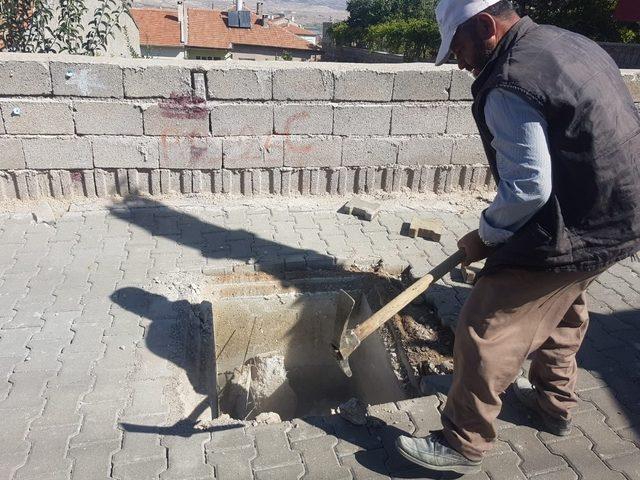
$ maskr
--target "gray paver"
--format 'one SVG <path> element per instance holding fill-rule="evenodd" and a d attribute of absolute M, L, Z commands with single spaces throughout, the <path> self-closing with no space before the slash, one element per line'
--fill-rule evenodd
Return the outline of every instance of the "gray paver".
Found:
<path fill-rule="evenodd" d="M 607 458 L 633 452 L 636 448 L 634 444 L 624 440 L 612 430 L 608 428 L 604 422 L 604 415 L 596 411 L 588 411 L 574 416 L 574 423 L 593 444 L 593 449 L 600 458 Z"/>
<path fill-rule="evenodd" d="M 70 426 L 58 427 L 47 431 L 47 435 L 43 435 L 36 432 L 28 435 L 28 439 L 31 443 L 31 447 L 27 461 L 16 473 L 16 480 L 31 478 L 44 478 L 48 473 L 61 474 L 67 474 L 67 479 L 72 467 L 72 461 L 65 456 L 68 444 L 69 437 L 75 434 L 78 428 L 75 424 Z"/>
<path fill-rule="evenodd" d="M 291 451 L 286 437 L 286 433 L 290 428 L 290 424 L 284 423 L 283 424 L 261 425 L 247 429 L 247 433 L 255 438 L 255 444 L 257 452 L 257 457 L 253 460 L 252 465 L 255 470 L 261 470 L 295 464 L 301 461 L 298 453 Z"/>
<path fill-rule="evenodd" d="M 292 445 L 293 450 L 300 452 L 306 472 L 303 478 L 312 480 L 347 480 L 352 478 L 351 472 L 347 468 L 340 465 L 333 449 L 337 445 L 338 439 L 332 436 L 323 436 L 321 437 L 308 439 L 297 442 Z"/>
<path fill-rule="evenodd" d="M 537 436 L 537 431 L 529 427 L 520 426 L 508 429 L 501 432 L 500 438 L 508 443 L 518 454 L 523 460 L 519 468 L 528 476 L 544 474 L 567 466 L 565 461 L 561 457 L 552 454 Z"/>
<path fill-rule="evenodd" d="M 216 480 L 236 480 L 252 477 L 252 469 L 251 462 L 256 456 L 256 449 L 250 446 L 240 448 L 221 451 L 207 451 L 206 457 L 207 463 L 214 466 L 216 474 Z"/>
<path fill-rule="evenodd" d="M 606 463 L 614 470 L 625 474 L 629 480 L 640 480 L 640 452 L 637 451 L 631 454 L 618 457 L 607 460 Z"/>
<path fill-rule="evenodd" d="M 584 478 L 620 480 L 624 480 L 625 477 L 619 473 L 609 470 L 606 465 L 597 456 L 591 449 L 591 444 L 586 438 L 582 437 L 577 438 L 555 443 L 549 446 L 552 452 L 563 456 L 577 472 Z"/>
<path fill-rule="evenodd" d="M 69 211 L 50 225 L 33 223 L 32 217 L 8 214 L 0 218 L 0 271 L 4 272 L 0 289 L 0 379 L 0 414 L 5 420 L 0 431 L 0 478 L 44 479 L 55 478 L 137 478 L 174 479 L 190 478 L 271 479 L 328 478 L 381 479 L 394 477 L 429 478 L 431 474 L 404 461 L 395 451 L 395 438 L 402 433 L 423 436 L 440 427 L 438 396 L 428 396 L 370 408 L 370 414 L 381 421 L 366 427 L 353 426 L 337 415 L 293 420 L 289 423 L 222 429 L 179 436 L 163 425 L 175 422 L 172 383 L 177 366 L 173 357 L 159 356 L 144 335 L 155 317 L 167 319 L 153 341 L 179 349 L 173 336 L 179 312 L 164 312 L 164 306 L 123 296 L 114 303 L 113 293 L 125 287 L 148 288 L 150 279 L 185 270 L 229 272 L 232 268 L 281 272 L 288 268 L 313 268 L 375 263 L 380 259 L 426 271 L 455 247 L 454 239 L 478 224 L 474 211 L 463 217 L 407 198 L 402 207 L 383 203 L 379 214 L 371 223 L 335 213 L 347 199 L 318 199 L 319 209 L 295 197 L 271 205 L 268 200 L 244 200 L 242 205 L 201 203 L 191 198 L 160 208 L 139 207 L 133 203 L 112 211 Z M 543 480 L 586 478 L 638 478 L 640 434 L 637 423 L 640 413 L 637 365 L 640 342 L 636 306 L 640 283 L 636 263 L 622 262 L 593 285 L 592 327 L 579 357 L 579 404 L 575 413 L 576 427 L 569 438 L 560 438 L 523 426 L 530 422 L 525 412 L 507 399 L 498 425 L 501 439 L 485 459 L 483 472 L 464 479 L 485 480 L 531 478 Z M 415 215 L 441 219 L 446 227 L 440 244 L 400 236 L 401 226 Z M 443 321 L 453 321 L 469 289 L 447 278 L 433 298 Z M 125 302 L 134 312 L 116 303 Z"/>
<path fill-rule="evenodd" d="M 111 470 L 111 456 L 120 449 L 120 442 L 116 440 L 104 442 L 85 444 L 75 447 L 69 449 L 68 457 L 73 460 L 73 467 L 71 479 L 76 480 L 109 478 L 109 473 Z"/>

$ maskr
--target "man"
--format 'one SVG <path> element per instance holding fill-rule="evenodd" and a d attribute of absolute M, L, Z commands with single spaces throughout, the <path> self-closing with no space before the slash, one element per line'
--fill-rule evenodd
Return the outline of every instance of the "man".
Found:
<path fill-rule="evenodd" d="M 584 290 L 604 269 L 640 250 L 640 118 L 616 65 L 597 44 L 577 34 L 519 17 L 507 0 L 442 0 L 436 10 L 443 42 L 436 62 L 439 66 L 455 53 L 459 68 L 471 71 L 476 78 L 472 87 L 474 115 L 498 189 L 494 202 L 482 213 L 479 228 L 458 241 L 468 263 L 486 258 L 486 265 L 461 312 L 456 333 L 453 381 L 442 416 L 444 429 L 425 438 L 398 437 L 397 450 L 412 462 L 432 469 L 468 473 L 480 471 L 483 455 L 497 438 L 493 424 L 501 408 L 500 396 L 511 383 L 519 400 L 541 416 L 543 429 L 558 436 L 571 432 L 571 409 L 576 403 L 576 355 L 589 324 Z M 526 357 L 532 358 L 529 379 L 516 378 Z"/>

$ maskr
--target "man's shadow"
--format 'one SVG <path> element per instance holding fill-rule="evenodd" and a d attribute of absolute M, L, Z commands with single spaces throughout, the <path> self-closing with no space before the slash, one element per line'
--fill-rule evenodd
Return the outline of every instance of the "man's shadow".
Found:
<path fill-rule="evenodd" d="M 112 212 L 114 216 L 143 228 L 156 237 L 163 237 L 182 245 L 199 250 L 203 257 L 211 259 L 232 259 L 242 262 L 251 262 L 255 264 L 255 269 L 267 271 L 276 278 L 285 280 L 289 277 L 284 263 L 288 257 L 306 260 L 302 268 L 314 269 L 311 264 L 329 267 L 335 273 L 352 273 L 335 264 L 334 257 L 309 249 L 291 247 L 242 229 L 230 229 L 221 224 L 208 223 L 188 213 L 176 210 L 152 199 L 144 199 L 143 206 L 129 209 L 113 208 Z M 127 431 L 145 432 L 189 437 L 204 430 L 196 427 L 197 418 L 209 407 L 212 395 L 217 395 L 215 390 L 196 365 L 199 356 L 213 355 L 211 345 L 195 345 L 188 334 L 185 339 L 188 355 L 177 355 L 167 343 L 167 338 L 177 319 L 193 324 L 188 328 L 207 328 L 207 323 L 212 321 L 211 303 L 205 302 L 195 305 L 185 300 L 171 301 L 165 297 L 134 287 L 125 287 L 114 292 L 110 298 L 119 306 L 151 321 L 145 336 L 147 346 L 152 352 L 162 358 L 166 358 L 185 371 L 195 391 L 199 394 L 207 396 L 187 417 L 170 426 L 148 426 L 125 423 L 120 424 Z M 357 435 L 353 436 L 345 434 L 345 429 L 328 428 L 327 432 L 360 446 L 364 451 L 356 453 L 356 459 L 364 466 L 382 474 L 388 474 L 391 469 L 399 474 L 405 471 L 407 478 L 416 478 L 415 466 L 399 457 L 393 446 L 394 439 L 405 432 L 380 420 L 373 419 L 373 427 L 353 427 L 348 431 L 363 429 L 375 437 L 383 439 L 388 445 L 387 451 L 392 457 L 393 468 L 382 466 L 365 451 L 372 446 Z M 215 431 L 244 426 L 240 424 L 205 428 L 204 431 Z M 450 287 L 437 285 L 433 287 L 445 294 L 444 289 L 454 293 Z M 442 349 L 441 345 L 428 343 L 431 348 Z M 427 471 L 419 468 L 421 478 Z M 132 196 L 139 206 L 140 199 Z"/>

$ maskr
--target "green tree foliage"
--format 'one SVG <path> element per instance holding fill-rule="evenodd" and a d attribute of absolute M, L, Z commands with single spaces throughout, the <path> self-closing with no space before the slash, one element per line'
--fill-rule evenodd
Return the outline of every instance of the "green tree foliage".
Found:
<path fill-rule="evenodd" d="M 98 6 L 92 13 L 91 18 L 86 26 L 82 23 L 88 11 L 84 0 L 57 0 L 53 2 L 46 0 L 0 0 L 0 50 L 15 52 L 54 53 L 65 53 L 95 55 L 104 51 L 109 40 L 120 27 L 119 20 L 130 8 L 132 0 L 101 0 Z"/>
<path fill-rule="evenodd" d="M 414 18 L 412 19 L 399 19 L 373 25 L 367 29 L 366 39 L 369 47 L 374 50 L 401 53 L 408 62 L 426 58 L 435 55 L 435 50 L 439 44 L 439 32 L 434 20 Z"/>
<path fill-rule="evenodd" d="M 403 54 L 407 61 L 432 57 L 439 46 L 440 39 L 435 16 L 435 10 L 438 0 L 348 0 L 346 9 L 350 12 L 349 20 L 332 25 L 330 33 L 337 45 L 348 45 Z M 640 25 L 617 22 L 612 17 L 618 0 L 515 0 L 514 4 L 521 14 L 530 15 L 536 22 L 556 25 L 585 35 L 597 41 L 626 42 L 640 42 Z"/>
<path fill-rule="evenodd" d="M 623 42 L 640 42 L 640 26 L 636 23 L 624 23 L 616 21 L 612 16 L 619 0 L 515 0 L 521 14 L 525 14 L 530 16 L 539 23 L 556 25 L 582 34 L 596 41 Z"/>

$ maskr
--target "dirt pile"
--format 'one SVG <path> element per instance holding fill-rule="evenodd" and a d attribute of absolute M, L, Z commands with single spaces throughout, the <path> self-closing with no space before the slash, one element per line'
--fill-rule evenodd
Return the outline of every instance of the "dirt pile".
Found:
<path fill-rule="evenodd" d="M 284 363 L 284 357 L 279 354 L 263 354 L 252 358 L 239 368 L 235 369 L 232 377 L 226 386 L 221 403 L 222 410 L 237 419 L 252 419 L 266 412 L 274 412 L 284 418 L 293 418 L 297 407 L 297 397 L 290 385 Z"/>

